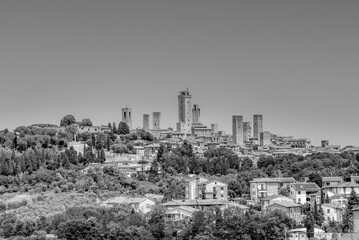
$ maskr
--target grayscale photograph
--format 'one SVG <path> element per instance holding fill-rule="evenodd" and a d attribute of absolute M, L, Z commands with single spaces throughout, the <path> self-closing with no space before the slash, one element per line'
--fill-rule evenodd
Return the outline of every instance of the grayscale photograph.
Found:
<path fill-rule="evenodd" d="M 309 240 L 359 240 L 359 0 L 0 0 L 0 90 L 1 112 L 0 123 L 0 240 Z"/>

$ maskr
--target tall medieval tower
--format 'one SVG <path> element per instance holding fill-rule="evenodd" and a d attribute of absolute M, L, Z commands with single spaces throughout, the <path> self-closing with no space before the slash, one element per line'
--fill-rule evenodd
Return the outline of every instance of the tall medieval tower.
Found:
<path fill-rule="evenodd" d="M 241 115 L 234 115 L 232 119 L 232 133 L 233 141 L 235 144 L 242 145 L 244 144 L 243 131 L 243 116 Z"/>
<path fill-rule="evenodd" d="M 143 130 L 147 132 L 149 131 L 149 116 L 150 118 L 149 114 L 143 114 Z"/>
<path fill-rule="evenodd" d="M 195 124 L 199 124 L 201 123 L 200 118 L 200 108 L 198 104 L 193 104 L 192 115 L 192 123 Z"/>
<path fill-rule="evenodd" d="M 131 131 L 132 129 L 132 108 L 128 108 L 126 107 L 127 108 L 122 108 L 122 122 L 125 122 L 128 126 Z"/>
<path fill-rule="evenodd" d="M 161 112 L 153 112 L 153 130 L 160 130 L 160 122 Z"/>
<path fill-rule="evenodd" d="M 251 127 L 250 122 L 243 122 L 243 135 L 244 141 L 249 141 L 249 139 L 251 136 Z"/>
<path fill-rule="evenodd" d="M 260 133 L 263 132 L 263 115 L 254 115 L 253 118 L 253 137 L 258 139 L 258 141 L 260 137 Z"/>
<path fill-rule="evenodd" d="M 191 96 L 188 89 L 185 90 L 187 91 L 181 91 L 179 95 L 178 96 L 178 116 L 177 131 L 179 132 L 191 134 L 192 120 L 192 109 Z"/>

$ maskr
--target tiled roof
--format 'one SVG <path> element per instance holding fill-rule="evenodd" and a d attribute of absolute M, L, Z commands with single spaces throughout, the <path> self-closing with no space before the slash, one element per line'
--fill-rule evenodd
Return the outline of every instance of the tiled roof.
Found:
<path fill-rule="evenodd" d="M 199 183 L 198 185 L 206 185 L 210 183 L 215 182 L 223 184 L 227 184 L 220 181 L 214 180 L 210 180 L 208 181 Z"/>
<path fill-rule="evenodd" d="M 324 206 L 338 209 L 344 209 L 340 206 L 339 206 L 331 204 L 322 204 L 322 206 Z"/>
<path fill-rule="evenodd" d="M 166 211 L 176 210 L 174 209 L 180 209 L 191 212 L 200 211 L 197 209 L 192 207 L 184 206 L 177 206 L 179 207 L 170 208 Z"/>
<path fill-rule="evenodd" d="M 248 209 L 248 207 L 235 203 L 224 200 L 212 199 L 201 199 L 197 200 L 174 200 L 170 202 L 164 203 L 161 205 L 170 207 L 171 206 L 175 207 L 176 206 L 195 206 L 222 205 L 227 205 L 232 206 L 239 207 L 243 209 Z"/>
<path fill-rule="evenodd" d="M 331 186 L 325 186 L 323 187 L 329 188 L 333 187 L 337 188 L 341 187 L 352 188 L 356 187 L 354 188 L 359 188 L 359 184 L 355 183 L 347 182 L 340 182 L 342 183 L 338 183 Z"/>
<path fill-rule="evenodd" d="M 311 191 L 309 192 L 319 191 L 320 189 L 320 188 L 316 183 L 312 182 L 305 182 L 301 183 L 293 183 L 291 184 L 295 190 L 300 191 Z"/>
<path fill-rule="evenodd" d="M 291 208 L 292 207 L 301 207 L 302 205 L 295 203 L 284 201 L 282 202 L 275 202 L 267 207 L 270 207 L 274 205 L 279 205 L 285 207 Z"/>
<path fill-rule="evenodd" d="M 273 196 L 268 196 L 264 198 L 259 199 L 262 201 L 269 201 L 280 197 L 289 198 L 289 197 L 281 195 L 271 195 Z"/>
<path fill-rule="evenodd" d="M 272 182 L 276 183 L 274 182 L 283 183 L 293 183 L 297 181 L 292 177 L 287 177 L 289 178 L 255 178 L 251 181 L 249 182 L 251 183 L 255 183 L 268 182 Z"/>
<path fill-rule="evenodd" d="M 338 181 L 342 181 L 344 180 L 340 177 L 323 177 L 322 180 L 324 182 Z"/>

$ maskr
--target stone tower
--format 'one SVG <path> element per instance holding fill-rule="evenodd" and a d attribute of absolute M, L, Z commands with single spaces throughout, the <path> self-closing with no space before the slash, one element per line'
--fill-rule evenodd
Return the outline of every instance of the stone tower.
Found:
<path fill-rule="evenodd" d="M 126 107 L 127 108 L 122 108 L 122 122 L 125 122 L 128 126 L 131 131 L 132 129 L 132 108 L 128 108 Z"/>
<path fill-rule="evenodd" d="M 271 133 L 268 131 L 263 131 L 265 132 L 261 132 L 260 135 L 260 145 L 264 146 L 265 145 L 271 145 Z"/>
<path fill-rule="evenodd" d="M 251 136 L 251 127 L 250 122 L 243 122 L 243 137 L 244 141 L 249 141 L 249 139 Z"/>
<path fill-rule="evenodd" d="M 200 109 L 198 104 L 193 104 L 192 115 L 192 123 L 195 124 L 199 124 L 201 123 L 200 118 Z"/>
<path fill-rule="evenodd" d="M 143 130 L 147 132 L 149 131 L 149 116 L 150 118 L 149 114 L 143 114 Z"/>
<path fill-rule="evenodd" d="M 218 124 L 211 124 L 211 128 L 213 133 L 216 134 L 218 133 Z"/>
<path fill-rule="evenodd" d="M 181 91 L 179 95 L 178 96 L 178 116 L 177 131 L 179 132 L 191 134 L 192 118 L 192 109 L 191 96 L 188 89 L 185 90 L 187 91 Z"/>
<path fill-rule="evenodd" d="M 160 128 L 160 122 L 161 112 L 153 112 L 153 130 L 159 130 Z"/>
<path fill-rule="evenodd" d="M 253 118 L 253 137 L 258 139 L 258 141 L 260 137 L 260 133 L 263 132 L 263 115 L 254 115 Z"/>
<path fill-rule="evenodd" d="M 241 115 L 234 115 L 232 119 L 232 129 L 233 141 L 234 143 L 239 145 L 243 145 L 243 116 Z"/>

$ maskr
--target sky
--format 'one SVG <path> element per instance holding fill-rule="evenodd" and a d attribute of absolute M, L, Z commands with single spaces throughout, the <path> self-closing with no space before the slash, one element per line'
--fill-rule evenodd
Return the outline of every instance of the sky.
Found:
<path fill-rule="evenodd" d="M 277 134 L 309 138 L 315 146 L 323 139 L 329 140 L 330 144 L 359 145 L 359 113 L 358 109 L 359 65 L 359 1 L 351 0 L 221 0 L 75 0 L 71 1 L 57 0 L 2 0 L 0 4 L 0 97 L 1 107 L 0 128 L 12 130 L 18 126 L 29 125 L 36 123 L 51 123 L 58 124 L 64 115 L 73 114 L 79 122 L 84 118 L 90 118 L 95 126 L 121 121 L 121 108 L 128 106 L 133 109 L 133 127 L 141 127 L 143 113 L 161 112 L 161 128 L 174 127 L 178 119 L 177 94 L 188 87 L 192 95 L 192 102 L 200 105 L 203 124 L 218 123 L 221 130 L 231 133 L 232 115 L 243 115 L 245 121 L 253 121 L 253 114 L 263 114 L 264 130 Z"/>

